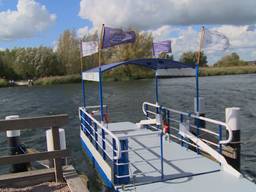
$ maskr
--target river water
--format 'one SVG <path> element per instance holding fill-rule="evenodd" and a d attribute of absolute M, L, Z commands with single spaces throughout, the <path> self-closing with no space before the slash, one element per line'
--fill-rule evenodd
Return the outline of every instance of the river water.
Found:
<path fill-rule="evenodd" d="M 4 88 L 0 89 L 0 118 L 10 115 L 17 114 L 23 117 L 58 114 L 66 112 L 69 116 L 69 124 L 65 127 L 66 133 L 67 145 L 72 153 L 72 162 L 79 171 L 86 174 L 91 178 L 95 179 L 95 171 L 92 170 L 82 153 L 79 137 L 79 129 L 78 108 L 81 104 L 81 84 L 68 84 L 66 85 L 20 87 Z M 205 97 L 206 103 L 206 116 L 220 120 L 225 121 L 224 112 L 226 107 L 241 107 L 240 118 L 242 146 L 242 156 L 241 162 L 242 172 L 249 175 L 255 179 L 256 177 L 256 91 L 256 75 L 239 75 L 235 76 L 204 77 L 200 78 L 201 96 Z M 108 82 L 104 83 L 104 103 L 109 105 L 110 120 L 113 122 L 118 121 L 129 121 L 136 122 L 143 118 L 141 108 L 141 104 L 145 101 L 154 102 L 154 80 L 138 80 L 136 81 L 114 82 Z M 175 79 L 160 79 L 160 103 L 164 105 L 175 109 L 189 112 L 193 111 L 193 98 L 195 94 L 194 87 L 195 82 L 193 78 L 179 78 Z M 22 132 L 21 140 L 26 146 L 35 148 L 41 150 L 46 150 L 45 134 L 43 130 L 29 130 Z M 87 83 L 87 96 L 86 100 L 89 105 L 98 105 L 97 87 L 97 83 Z M 0 133 L 0 145 L 1 155 L 7 154 L 7 143 L 4 133 Z M 5 168 L 2 167 L 2 173 Z"/>

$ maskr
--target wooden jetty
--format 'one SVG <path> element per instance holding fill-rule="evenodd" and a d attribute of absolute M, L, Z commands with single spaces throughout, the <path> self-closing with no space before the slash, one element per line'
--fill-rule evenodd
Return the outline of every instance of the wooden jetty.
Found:
<path fill-rule="evenodd" d="M 53 151 L 46 151 L 42 152 L 34 151 L 29 153 L 14 155 L 0 156 L 0 165 L 14 164 L 35 162 L 39 162 L 43 160 L 53 160 L 53 167 L 49 168 L 45 167 L 42 169 L 37 169 L 24 172 L 5 174 L 0 176 L 0 188 L 13 187 L 23 187 L 28 186 L 35 185 L 46 182 L 54 181 L 58 183 L 67 183 L 70 191 L 74 192 L 87 191 L 87 185 L 81 179 L 72 165 L 64 166 L 62 164 L 62 159 L 71 155 L 68 149 L 61 149 L 60 146 L 59 128 L 65 126 L 68 122 L 68 117 L 65 113 L 60 115 L 45 116 L 39 117 L 22 118 L 11 120 L 0 120 L 0 132 L 3 132 L 13 130 L 40 129 L 50 128 L 52 132 L 52 138 L 54 149 Z"/>

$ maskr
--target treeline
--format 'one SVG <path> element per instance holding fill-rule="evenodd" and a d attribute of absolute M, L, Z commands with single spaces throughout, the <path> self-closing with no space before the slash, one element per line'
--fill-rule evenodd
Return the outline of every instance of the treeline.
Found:
<path fill-rule="evenodd" d="M 79 41 L 74 32 L 68 30 L 63 33 L 59 38 L 56 49 L 51 48 L 42 46 L 34 48 L 16 48 L 9 50 L 0 51 L 0 78 L 5 79 L 11 80 L 28 79 L 35 79 L 45 77 L 60 75 L 75 74 L 79 73 L 80 69 L 80 52 Z"/>
<path fill-rule="evenodd" d="M 65 30 L 60 36 L 54 49 L 52 48 L 42 46 L 34 48 L 16 48 L 9 50 L 0 51 L 0 78 L 9 80 L 26 79 L 35 79 L 44 77 L 79 74 L 81 70 L 80 45 L 80 41 L 76 34 L 76 32 L 71 30 Z M 126 44 L 103 50 L 101 60 L 102 64 L 111 63 L 126 60 L 140 58 L 152 58 L 152 45 L 153 39 L 151 33 L 137 33 L 136 43 L 130 44 Z M 123 66 L 113 71 L 109 72 L 107 76 L 125 76 L 128 78 L 142 78 L 151 76 L 152 72 L 147 69 L 134 66 Z M 219 67 L 242 66 L 248 65 L 248 63 L 240 59 L 238 54 L 232 52 L 232 54 L 225 56 L 213 65 Z M 98 65 L 98 54 L 93 55 L 82 59 L 82 66 L 83 70 L 94 67 Z M 197 52 L 185 52 L 180 56 L 180 61 L 184 63 L 193 64 L 197 63 Z M 204 67 L 208 66 L 207 56 L 202 51 L 200 54 L 200 66 Z M 86 35 L 82 40 L 98 40 L 97 32 Z M 173 59 L 173 57 L 167 54 L 161 54 L 160 58 L 169 58 Z"/>
<path fill-rule="evenodd" d="M 14 80 L 21 79 L 35 79 L 45 77 L 60 75 L 66 75 L 79 74 L 81 70 L 80 45 L 80 40 L 76 35 L 75 31 L 65 30 L 59 38 L 55 49 L 42 46 L 34 48 L 15 48 L 11 50 L 7 49 L 3 51 L 0 51 L 0 78 L 9 80 L 14 79 Z M 151 34 L 143 34 L 137 33 L 137 38 L 135 44 L 127 44 L 108 49 L 102 51 L 102 55 L 101 60 L 102 64 L 137 58 L 147 58 L 151 57 L 151 51 L 153 39 Z M 115 73 L 121 73 L 127 76 L 137 75 L 138 76 L 145 73 L 148 74 L 148 70 L 142 69 L 135 66 L 128 66 L 126 67 L 122 67 L 115 71 Z M 82 66 L 83 70 L 93 67 L 98 66 L 98 53 L 82 59 Z M 97 31 L 93 34 L 89 34 L 83 38 L 85 40 L 98 40 Z M 164 54 L 163 57 L 167 57 Z"/>
<path fill-rule="evenodd" d="M 249 65 L 249 63 L 240 59 L 239 55 L 237 53 L 233 52 L 233 53 L 223 56 L 220 60 L 213 64 L 213 67 L 227 67 L 244 66 Z M 186 63 L 195 64 L 197 63 L 198 53 L 199 52 L 194 52 L 188 51 L 190 52 L 185 52 L 181 55 L 180 60 L 180 62 Z M 207 56 L 203 53 L 205 52 L 201 52 L 200 57 L 200 66 L 203 67 L 208 67 L 208 65 Z"/>

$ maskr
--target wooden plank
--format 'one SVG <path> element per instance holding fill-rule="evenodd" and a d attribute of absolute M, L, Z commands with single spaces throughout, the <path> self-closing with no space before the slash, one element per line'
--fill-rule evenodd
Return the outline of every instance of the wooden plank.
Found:
<path fill-rule="evenodd" d="M 25 172 L 16 173 L 1 175 L 0 178 L 0 187 L 22 187 L 39 184 L 43 182 L 53 181 L 55 177 L 54 176 L 54 170 L 53 168 L 51 169 L 43 169 Z"/>
<path fill-rule="evenodd" d="M 56 182 L 62 182 L 63 180 L 63 174 L 61 162 L 61 158 L 54 158 L 55 177 Z M 56 127 L 52 127 L 52 131 L 53 147 L 54 150 L 60 150 L 60 146 L 59 129 Z"/>
<path fill-rule="evenodd" d="M 66 148 L 65 150 L 58 150 L 46 152 L 35 153 L 31 154 L 23 154 L 19 155 L 7 156 L 0 157 L 0 165 L 9 164 L 15 164 L 29 162 L 42 160 L 49 159 L 60 158 L 69 156 L 69 152 Z"/>
<path fill-rule="evenodd" d="M 65 166 L 63 169 L 63 176 L 67 184 L 68 185 L 71 192 L 87 192 L 89 191 L 87 187 L 87 183 L 82 181 L 81 177 L 78 175 L 76 171 L 72 165 L 68 165 L 70 166 Z"/>
<path fill-rule="evenodd" d="M 36 117 L 23 118 L 12 120 L 0 120 L 0 131 L 15 130 L 31 129 L 40 128 L 60 127 L 65 126 L 68 122 L 68 115 L 66 114 L 61 114 L 59 115 L 46 116 Z"/>
<path fill-rule="evenodd" d="M 39 167 L 39 168 L 41 167 L 46 168 L 50 168 L 49 164 L 49 160 L 38 160 L 35 162 L 31 163 L 32 165 L 30 166 L 35 167 Z M 41 152 L 33 148 L 28 148 L 26 149 L 28 154 L 32 154 L 39 153 Z"/>

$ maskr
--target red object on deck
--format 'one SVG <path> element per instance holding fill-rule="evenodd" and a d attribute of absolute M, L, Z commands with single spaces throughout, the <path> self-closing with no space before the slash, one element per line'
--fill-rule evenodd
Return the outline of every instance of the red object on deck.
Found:
<path fill-rule="evenodd" d="M 168 122 L 164 121 L 163 124 L 163 132 L 165 133 L 169 133 L 169 126 Z"/>

